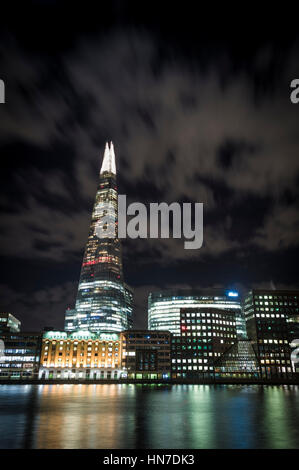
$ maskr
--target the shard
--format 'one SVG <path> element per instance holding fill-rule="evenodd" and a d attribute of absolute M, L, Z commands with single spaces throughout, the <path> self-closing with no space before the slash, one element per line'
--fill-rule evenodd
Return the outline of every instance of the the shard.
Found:
<path fill-rule="evenodd" d="M 87 330 L 97 333 L 117 333 L 132 327 L 132 311 L 133 297 L 132 290 L 124 283 L 123 274 L 121 241 L 117 238 L 117 224 L 118 194 L 116 176 L 116 168 L 114 148 L 112 142 L 110 146 L 106 144 L 104 155 L 99 177 L 99 182 L 92 214 L 88 239 L 86 244 L 80 276 L 75 309 L 67 309 L 65 317 L 65 331 Z M 99 237 L 99 228 L 104 220 L 108 222 L 109 236 Z M 103 226 L 107 231 L 107 222 Z"/>

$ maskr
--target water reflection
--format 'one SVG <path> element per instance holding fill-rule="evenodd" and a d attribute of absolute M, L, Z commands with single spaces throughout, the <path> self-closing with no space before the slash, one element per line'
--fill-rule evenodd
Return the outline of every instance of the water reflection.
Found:
<path fill-rule="evenodd" d="M 115 384 L 111 385 L 20 385 L 0 386 L 0 448 L 170 448 L 174 449 L 193 448 L 299 448 L 299 388 L 295 386 L 181 385 L 168 386 Z"/>

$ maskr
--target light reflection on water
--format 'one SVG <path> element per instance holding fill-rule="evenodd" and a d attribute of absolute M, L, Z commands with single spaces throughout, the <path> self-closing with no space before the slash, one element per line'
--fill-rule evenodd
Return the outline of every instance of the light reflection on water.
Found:
<path fill-rule="evenodd" d="M 0 448 L 169 448 L 173 449 L 186 448 L 299 448 L 299 387 L 295 386 L 182 385 L 166 386 L 112 384 L 108 385 L 21 385 L 0 385 Z"/>

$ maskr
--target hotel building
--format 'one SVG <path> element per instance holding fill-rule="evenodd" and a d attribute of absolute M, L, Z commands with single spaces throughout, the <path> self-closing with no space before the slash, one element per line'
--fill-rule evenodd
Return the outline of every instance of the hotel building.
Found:
<path fill-rule="evenodd" d="M 83 330 L 73 333 L 68 333 L 60 331 L 49 331 L 44 333 L 42 343 L 39 378 L 44 379 L 95 379 L 117 379 L 122 376 L 121 363 L 121 356 L 122 352 L 121 343 L 117 334 L 96 334 Z"/>

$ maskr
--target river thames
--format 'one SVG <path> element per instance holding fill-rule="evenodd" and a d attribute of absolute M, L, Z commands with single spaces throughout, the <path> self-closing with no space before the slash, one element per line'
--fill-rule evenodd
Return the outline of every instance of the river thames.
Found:
<path fill-rule="evenodd" d="M 131 385 L 127 384 L 73 385 L 15 385 L 0 385 L 0 448 L 77 449 L 182 449 L 186 448 L 193 449 L 299 448 L 299 386 L 221 385 Z"/>

